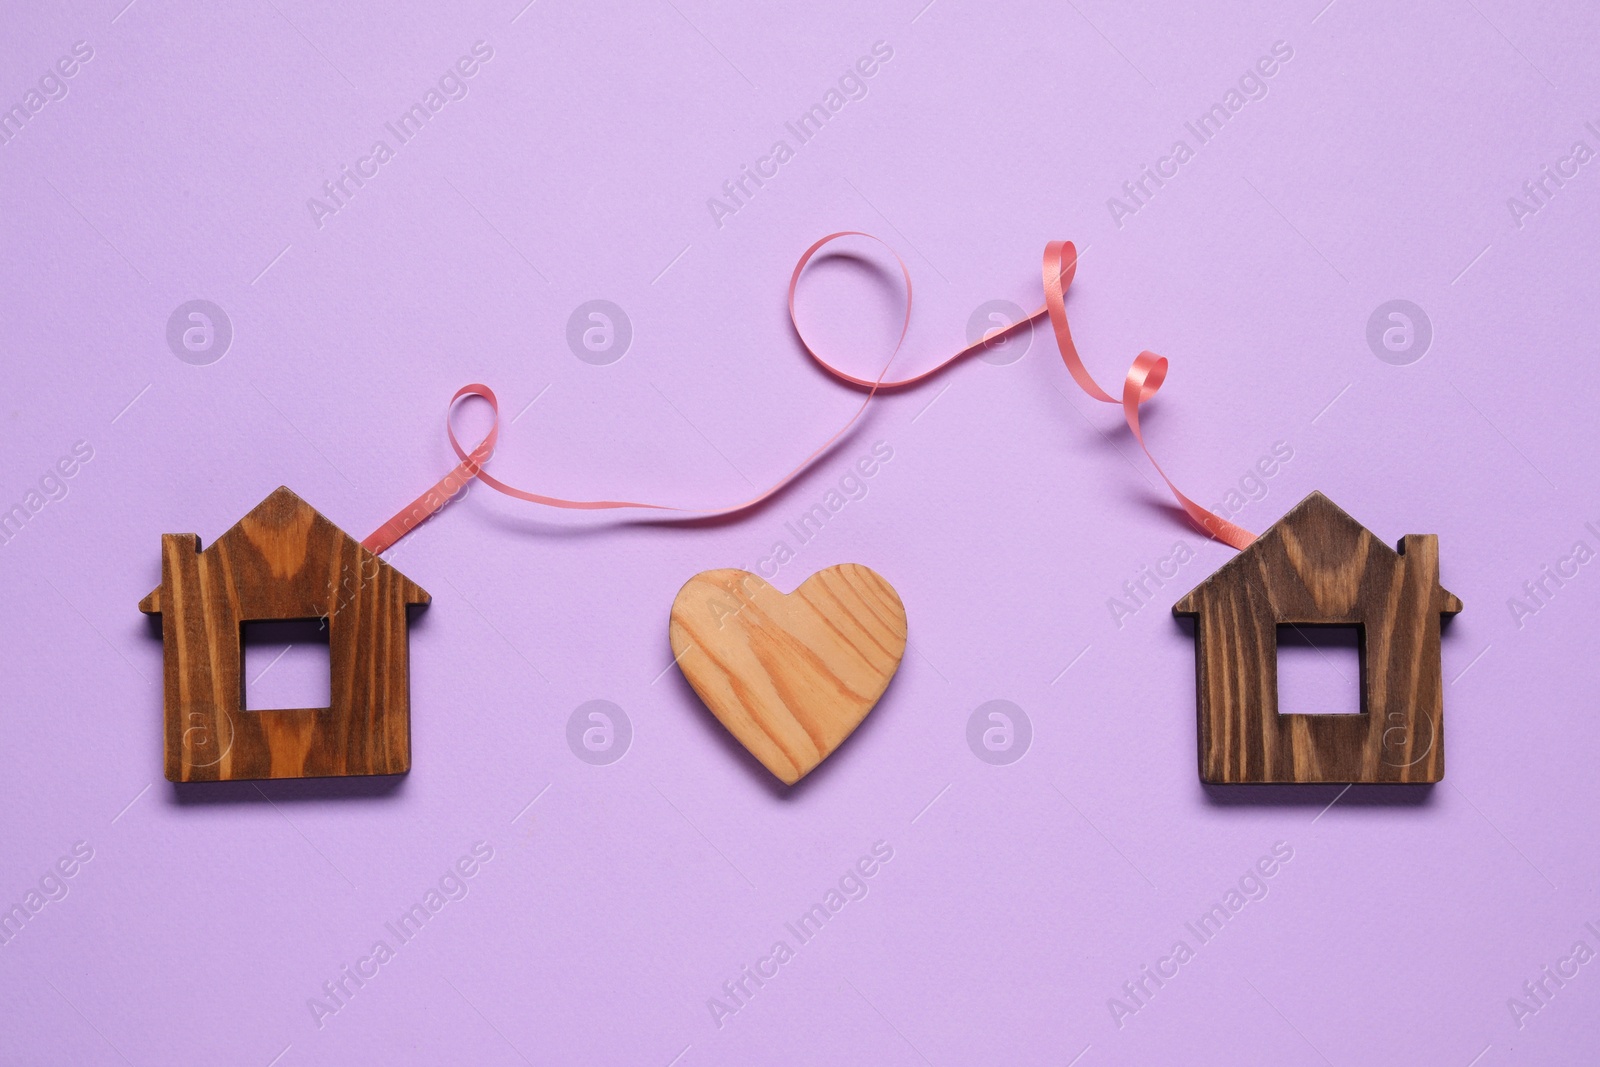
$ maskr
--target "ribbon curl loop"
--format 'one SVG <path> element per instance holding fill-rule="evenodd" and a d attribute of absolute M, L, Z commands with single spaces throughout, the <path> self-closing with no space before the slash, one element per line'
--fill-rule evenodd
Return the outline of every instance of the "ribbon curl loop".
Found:
<path fill-rule="evenodd" d="M 792 327 L 804 350 L 817 365 L 834 377 L 868 392 L 846 423 L 768 489 L 741 503 L 717 509 L 697 509 L 647 502 L 608 500 L 584 501 L 559 498 L 518 489 L 492 476 L 485 467 L 499 440 L 499 404 L 489 386 L 475 382 L 458 389 L 448 405 L 446 423 L 448 439 L 460 462 L 443 478 L 361 542 L 363 547 L 377 555 L 388 549 L 413 528 L 441 509 L 473 478 L 510 497 L 551 507 L 579 510 L 648 509 L 701 517 L 731 514 L 755 506 L 783 489 L 850 430 L 878 392 L 902 388 L 926 380 L 960 359 L 986 346 L 990 341 L 1041 317 L 1048 317 L 1065 367 L 1082 392 L 1097 401 L 1121 405 L 1125 422 L 1150 461 L 1188 517 L 1209 536 L 1240 550 L 1256 539 L 1253 534 L 1202 507 L 1180 491 L 1156 461 L 1141 431 L 1139 408 L 1156 396 L 1167 376 L 1169 361 L 1153 352 L 1142 351 L 1129 367 L 1119 398 L 1101 388 L 1086 367 L 1072 339 L 1065 307 L 1065 295 L 1074 277 L 1079 257 L 1071 241 L 1049 241 L 1041 260 L 1045 305 L 1007 328 L 988 335 L 925 370 L 903 378 L 890 379 L 887 374 L 901 350 L 909 330 L 913 300 L 910 270 L 901 256 L 881 238 L 859 231 L 839 231 L 822 237 L 807 248 L 796 263 L 788 285 L 787 300 Z M 876 379 L 863 379 L 827 361 L 806 338 L 797 317 L 796 296 L 803 270 L 824 247 L 845 237 L 860 237 L 877 243 L 896 259 L 905 287 L 904 320 L 894 348 Z M 454 432 L 453 417 L 457 404 L 470 397 L 488 401 L 494 417 L 488 433 L 469 452 Z"/>

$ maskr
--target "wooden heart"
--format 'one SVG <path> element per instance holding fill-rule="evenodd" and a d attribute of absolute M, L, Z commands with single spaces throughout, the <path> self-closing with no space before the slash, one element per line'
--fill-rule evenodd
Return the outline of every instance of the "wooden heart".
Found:
<path fill-rule="evenodd" d="M 694 690 L 723 725 L 780 780 L 793 785 L 830 755 L 872 710 L 896 672 L 906 645 L 907 623 L 904 607 L 893 587 L 869 567 L 845 563 L 816 572 L 790 594 L 782 594 L 755 574 L 737 569 L 710 570 L 693 576 L 679 591 L 671 611 L 669 637 L 676 661 Z"/>

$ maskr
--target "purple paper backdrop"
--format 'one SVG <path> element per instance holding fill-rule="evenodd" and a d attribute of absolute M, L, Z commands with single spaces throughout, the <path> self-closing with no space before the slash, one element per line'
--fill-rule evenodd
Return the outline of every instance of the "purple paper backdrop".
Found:
<path fill-rule="evenodd" d="M 0 811 L 0 951 L 0 1063 L 564 1063 L 711 1064 L 1580 1063 L 1600 1039 L 1600 919 L 1593 614 L 1600 588 L 1594 297 L 1600 138 L 1599 14 L 1582 3 L 1115 3 L 742 6 L 697 0 L 379 5 L 102 0 L 8 7 L 0 34 L 4 351 L 0 508 L 22 507 L 5 531 Z M 776 479 L 851 412 L 859 397 L 806 363 L 788 327 L 782 292 L 795 256 L 819 234 L 848 227 L 881 234 L 907 257 L 920 294 L 905 366 L 954 351 L 990 300 L 1036 307 L 1043 242 L 1071 237 L 1084 253 L 1069 305 L 1080 346 L 1108 385 L 1145 346 L 1175 361 L 1146 429 L 1179 485 L 1256 531 L 1319 488 L 1379 534 L 1439 533 L 1445 584 L 1467 604 L 1444 641 L 1448 777 L 1432 791 L 1211 794 L 1196 779 L 1193 644 L 1169 605 L 1232 554 L 1182 525 L 1115 413 L 1076 391 L 1044 334 L 878 402 L 860 429 L 769 506 L 730 523 L 682 527 L 548 512 L 476 489 L 391 554 L 435 599 L 411 633 L 414 770 L 394 788 L 285 783 L 177 791 L 161 775 L 161 648 L 135 604 L 159 579 L 159 534 L 193 530 L 207 544 L 279 483 L 363 536 L 449 466 L 441 414 L 456 386 L 488 381 L 506 408 L 500 477 L 553 494 L 729 503 Z M 787 793 L 726 738 L 670 664 L 665 615 L 678 585 L 701 568 L 762 565 L 780 540 L 794 553 L 773 579 L 785 591 L 822 566 L 857 560 L 892 580 L 910 612 L 911 648 L 882 705 L 814 777 Z M 806 295 L 808 322 L 866 368 L 897 327 L 892 294 L 826 269 Z M 804 545 L 788 529 L 880 442 L 891 456 Z M 569 744 L 569 719 L 592 700 L 610 701 L 611 750 Z M 1013 730 L 999 754 L 968 741 L 973 713 L 997 699 Z M 1205 941 L 1188 927 L 1233 890 L 1243 906 Z M 833 889 L 842 906 L 805 941 L 788 928 Z M 429 920 L 406 941 L 390 927 L 419 902 Z M 804 140 L 789 127 L 816 104 L 828 121 Z"/>

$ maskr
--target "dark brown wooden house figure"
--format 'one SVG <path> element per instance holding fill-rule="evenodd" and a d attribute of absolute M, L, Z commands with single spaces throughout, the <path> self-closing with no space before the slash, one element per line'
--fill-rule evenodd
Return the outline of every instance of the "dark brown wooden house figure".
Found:
<path fill-rule="evenodd" d="M 1459 612 L 1463 604 L 1440 585 L 1437 535 L 1407 535 L 1393 551 L 1319 492 L 1314 491 L 1255 541 L 1174 605 L 1175 615 L 1195 617 L 1200 776 L 1207 783 L 1388 783 L 1441 781 L 1443 773 L 1441 617 Z M 1277 633 L 1279 624 L 1355 626 L 1360 636 L 1361 714 L 1280 714 L 1278 707 Z"/>
<path fill-rule="evenodd" d="M 175 782 L 407 773 L 410 767 L 407 607 L 429 603 L 430 595 L 331 523 L 287 488 L 280 487 L 202 552 L 196 534 L 163 534 L 161 584 L 138 605 L 143 612 L 160 615 L 164 654 L 165 775 Z M 247 621 L 326 619 L 330 676 L 329 708 L 243 711 L 242 627 Z"/>

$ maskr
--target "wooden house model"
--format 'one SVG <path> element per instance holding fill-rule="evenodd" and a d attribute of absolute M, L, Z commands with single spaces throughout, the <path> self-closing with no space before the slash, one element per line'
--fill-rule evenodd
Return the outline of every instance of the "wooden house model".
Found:
<path fill-rule="evenodd" d="M 1443 774 L 1441 620 L 1462 610 L 1461 601 L 1441 586 L 1437 535 L 1407 535 L 1393 551 L 1323 495 L 1314 491 L 1255 541 L 1174 605 L 1175 615 L 1195 617 L 1200 775 L 1206 783 L 1396 783 L 1441 781 Z M 1279 626 L 1353 626 L 1358 632 L 1362 680 L 1360 714 L 1279 714 L 1277 655 Z"/>
<path fill-rule="evenodd" d="M 195 534 L 163 534 L 161 584 L 138 605 L 143 612 L 160 616 L 164 655 L 164 742 L 166 778 L 175 782 L 358 775 L 393 775 L 409 771 L 408 608 L 429 604 L 429 594 L 330 522 L 287 488 L 281 486 L 202 552 Z M 330 684 L 329 707 L 243 711 L 242 626 L 256 620 L 321 620 L 327 626 Z"/>

